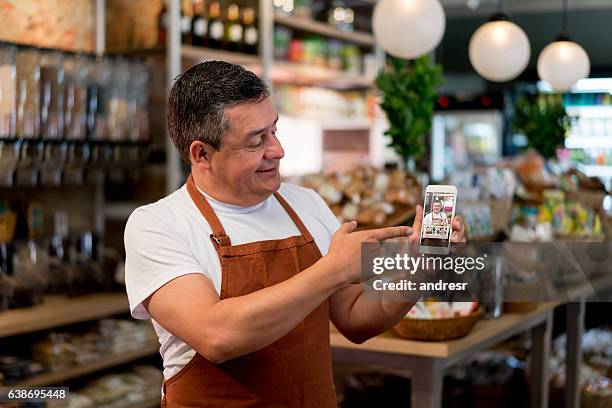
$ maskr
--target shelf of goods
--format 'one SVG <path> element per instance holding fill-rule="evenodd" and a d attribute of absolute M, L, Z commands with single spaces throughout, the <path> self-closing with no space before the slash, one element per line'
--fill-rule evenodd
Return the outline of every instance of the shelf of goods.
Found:
<path fill-rule="evenodd" d="M 114 354 L 104 357 L 93 363 L 85 364 L 56 371 L 49 372 L 29 378 L 15 385 L 18 386 L 28 386 L 32 387 L 39 386 L 47 386 L 61 383 L 67 380 L 78 378 L 84 375 L 94 373 L 109 368 L 132 362 L 141 358 L 151 356 L 155 354 L 159 351 L 159 344 L 151 343 L 138 348 L 120 353 Z"/>
<path fill-rule="evenodd" d="M 106 293 L 70 298 L 59 296 L 47 296 L 43 304 L 28 308 L 11 310 L 0 313 L 0 338 L 22 334 L 96 319 L 117 314 L 128 312 L 128 302 L 124 293 Z"/>
<path fill-rule="evenodd" d="M 361 32 L 350 32 L 341 30 L 328 24 L 316 21 L 309 18 L 274 15 L 274 22 L 293 29 L 319 35 L 326 37 L 349 42 L 363 46 L 373 47 L 375 44 L 375 40 L 372 34 Z"/>
<path fill-rule="evenodd" d="M 352 74 L 339 70 L 296 62 L 275 60 L 272 64 L 270 70 L 270 76 L 273 81 L 301 85 L 316 85 L 339 89 L 358 88 L 365 88 L 373 86 L 373 79 L 363 75 Z M 223 50 L 187 45 L 182 45 L 181 54 L 185 68 L 200 61 L 209 60 L 222 60 L 232 63 L 241 65 L 259 75 L 263 74 L 263 62 L 258 56 Z"/>

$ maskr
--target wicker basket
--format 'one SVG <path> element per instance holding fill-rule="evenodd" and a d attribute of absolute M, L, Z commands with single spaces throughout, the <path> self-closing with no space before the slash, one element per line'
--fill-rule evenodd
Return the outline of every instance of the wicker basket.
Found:
<path fill-rule="evenodd" d="M 394 326 L 394 330 L 400 337 L 411 340 L 432 341 L 442 341 L 459 338 L 467 335 L 482 315 L 482 311 L 477 311 L 467 316 L 463 316 L 440 319 L 428 319 L 406 318 L 402 319 L 399 323 Z"/>

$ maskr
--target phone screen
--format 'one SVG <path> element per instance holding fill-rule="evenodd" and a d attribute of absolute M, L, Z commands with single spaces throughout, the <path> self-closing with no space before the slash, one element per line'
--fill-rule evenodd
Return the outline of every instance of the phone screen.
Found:
<path fill-rule="evenodd" d="M 448 247 L 452 228 L 452 217 L 453 219 L 456 200 L 456 193 L 452 191 L 426 191 L 425 196 L 422 227 L 421 232 L 421 246 L 438 247 Z"/>

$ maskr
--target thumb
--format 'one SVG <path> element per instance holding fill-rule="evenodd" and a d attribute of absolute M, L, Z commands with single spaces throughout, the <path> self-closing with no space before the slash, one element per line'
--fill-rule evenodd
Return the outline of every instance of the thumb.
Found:
<path fill-rule="evenodd" d="M 342 224 L 340 228 L 336 231 L 336 234 L 345 235 L 354 232 L 357 226 L 357 222 L 355 221 L 350 221 Z"/>
<path fill-rule="evenodd" d="M 423 208 L 421 205 L 417 205 L 415 217 L 412 228 L 413 233 L 416 234 L 420 235 L 422 225 L 423 213 Z"/>

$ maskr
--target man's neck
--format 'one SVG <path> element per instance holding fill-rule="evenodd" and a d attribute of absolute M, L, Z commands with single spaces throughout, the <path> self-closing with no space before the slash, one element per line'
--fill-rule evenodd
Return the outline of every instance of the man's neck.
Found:
<path fill-rule="evenodd" d="M 266 200 L 268 197 L 263 198 L 259 197 L 238 197 L 230 192 L 226 192 L 226 188 L 211 183 L 209 179 L 201 174 L 192 171 L 192 177 L 197 188 L 201 191 L 205 193 L 213 199 L 221 203 L 243 207 L 252 207 Z"/>

